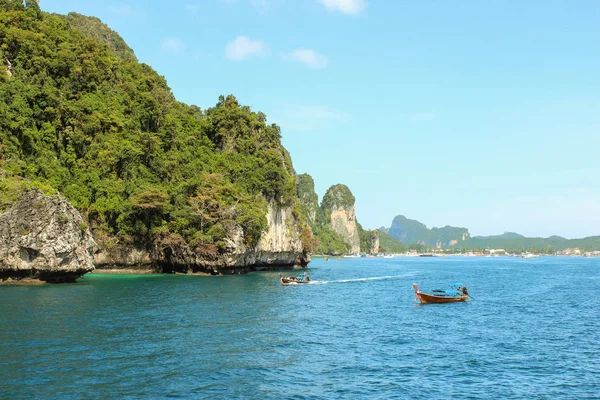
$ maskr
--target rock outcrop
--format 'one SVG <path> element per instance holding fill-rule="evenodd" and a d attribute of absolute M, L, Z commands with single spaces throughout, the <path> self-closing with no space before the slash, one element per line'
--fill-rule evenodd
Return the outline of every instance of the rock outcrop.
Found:
<path fill-rule="evenodd" d="M 0 281 L 36 280 L 53 283 L 73 282 L 84 274 L 94 269 L 93 256 L 96 245 L 86 223 L 80 213 L 65 199 L 59 195 L 48 197 L 40 191 L 35 189 L 24 194 L 21 199 L 7 211 L 0 215 Z"/>
<path fill-rule="evenodd" d="M 373 238 L 371 244 L 370 254 L 378 254 L 380 250 L 380 242 L 379 235 L 377 231 L 372 231 Z"/>
<path fill-rule="evenodd" d="M 124 270 L 128 272 L 162 272 L 226 274 L 275 269 L 290 269 L 296 266 L 305 267 L 310 260 L 302 240 L 302 225 L 290 206 L 283 206 L 271 199 L 268 203 L 267 215 L 268 230 L 264 232 L 256 246 L 248 248 L 243 239 L 243 230 L 238 226 L 233 226 L 226 240 L 227 249 L 222 253 L 214 246 L 209 246 L 192 248 L 180 235 L 172 235 L 156 239 L 152 249 L 142 249 L 130 246 L 112 245 L 106 246 L 101 242 L 101 251 L 96 254 L 95 263 L 98 270 Z"/>
<path fill-rule="evenodd" d="M 313 178 L 307 174 L 301 174 L 297 176 L 297 183 L 296 187 L 297 191 L 297 195 L 300 200 L 300 204 L 302 209 L 305 214 L 309 224 L 312 226 L 316 222 L 316 218 L 319 208 L 318 199 L 318 195 L 315 193 L 314 182 Z"/>
<path fill-rule="evenodd" d="M 348 252 L 353 253 L 360 252 L 360 239 L 356 221 L 355 208 L 355 199 L 350 190 L 346 185 L 338 184 L 329 188 L 323 199 L 321 207 L 326 214 L 330 216 L 330 223 L 332 230 L 342 236 L 350 248 Z"/>

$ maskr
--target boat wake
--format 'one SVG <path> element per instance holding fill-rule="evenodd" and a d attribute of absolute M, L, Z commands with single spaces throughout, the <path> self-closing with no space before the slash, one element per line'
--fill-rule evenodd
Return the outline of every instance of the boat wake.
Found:
<path fill-rule="evenodd" d="M 383 280 L 394 279 L 405 278 L 410 277 L 416 274 L 404 274 L 402 275 L 387 276 L 371 277 L 364 278 L 348 279 L 337 280 L 327 281 L 310 281 L 310 284 L 323 284 L 344 283 L 358 282 L 369 281 Z"/>

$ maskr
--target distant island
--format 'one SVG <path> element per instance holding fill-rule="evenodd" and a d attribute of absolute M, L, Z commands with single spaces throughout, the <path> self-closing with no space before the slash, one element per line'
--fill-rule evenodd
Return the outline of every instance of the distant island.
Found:
<path fill-rule="evenodd" d="M 281 142 L 281 130 L 276 124 L 267 122 L 267 115 L 240 103 L 233 95 L 220 96 L 214 105 L 205 109 L 177 101 L 164 78 L 149 66 L 140 62 L 122 38 L 98 19 L 74 13 L 62 15 L 43 12 L 37 1 L 0 0 L 0 189 L 0 279 L 40 279 L 44 281 L 72 281 L 91 269 L 108 271 L 223 274 L 242 273 L 255 270 L 305 267 L 310 260 L 312 234 L 296 191 L 297 178 L 290 155 Z M 36 214 L 36 219 L 21 217 Z"/>
<path fill-rule="evenodd" d="M 530 252 L 540 254 L 551 254 L 568 249 L 579 249 L 584 252 L 600 250 L 600 236 L 595 236 L 578 239 L 568 239 L 558 236 L 551 236 L 547 238 L 531 238 L 512 232 L 506 232 L 500 235 L 484 236 L 477 236 L 471 237 L 467 228 L 447 226 L 440 228 L 433 228 L 429 229 L 421 222 L 407 218 L 402 215 L 398 215 L 393 220 L 389 228 L 381 227 L 380 231 L 388 234 L 406 244 L 409 248 L 424 251 L 428 249 L 444 249 L 458 252 L 465 251 L 483 251 L 487 249 L 503 249 L 509 252 Z"/>

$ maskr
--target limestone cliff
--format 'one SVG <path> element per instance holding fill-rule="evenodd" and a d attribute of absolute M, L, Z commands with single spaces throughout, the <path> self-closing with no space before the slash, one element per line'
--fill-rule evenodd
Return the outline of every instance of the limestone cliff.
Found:
<path fill-rule="evenodd" d="M 380 239 L 379 234 L 385 234 L 376 230 L 364 230 L 360 223 L 357 222 L 358 229 L 360 241 L 360 247 L 362 251 L 371 254 L 378 254 L 380 250 Z"/>
<path fill-rule="evenodd" d="M 313 178 L 307 174 L 301 174 L 297 176 L 297 184 L 296 189 L 297 195 L 300 200 L 301 207 L 307 218 L 309 224 L 312 226 L 316 221 L 317 212 L 319 208 L 318 200 L 318 196 L 315 191 L 314 182 Z"/>
<path fill-rule="evenodd" d="M 239 225 L 230 226 L 225 251 L 219 252 L 214 246 L 192 247 L 178 235 L 172 235 L 155 240 L 152 249 L 142 249 L 131 246 L 113 245 L 101 241 L 102 250 L 96 254 L 95 261 L 98 270 L 130 270 L 142 272 L 166 272 L 223 274 L 238 273 L 260 270 L 293 268 L 295 266 L 306 266 L 310 259 L 303 241 L 303 223 L 290 205 L 282 205 L 272 199 L 268 204 L 267 218 L 268 228 L 254 247 L 248 247 L 243 241 L 244 233 Z"/>
<path fill-rule="evenodd" d="M 20 200 L 4 213 L 0 215 L 0 280 L 11 280 L 34 279 L 47 282 L 72 282 L 93 269 L 93 253 L 96 245 L 88 228 L 81 215 L 70 203 L 60 196 L 49 197 L 35 189 L 25 193 Z"/>
<path fill-rule="evenodd" d="M 360 252 L 360 240 L 359 233 L 356 221 L 355 210 L 355 199 L 350 190 L 346 185 L 338 184 L 329 188 L 323 199 L 321 207 L 324 212 L 330 219 L 330 225 L 334 232 L 342 236 L 349 247 L 349 252 L 352 253 Z"/>
<path fill-rule="evenodd" d="M 380 244 L 379 233 L 378 235 L 377 231 L 373 231 L 372 235 L 373 235 L 372 243 L 370 251 L 371 254 L 378 254 L 380 249 Z"/>

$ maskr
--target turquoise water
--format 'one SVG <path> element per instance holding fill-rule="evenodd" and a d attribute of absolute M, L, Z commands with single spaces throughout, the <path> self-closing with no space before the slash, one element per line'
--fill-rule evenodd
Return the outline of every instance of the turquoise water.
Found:
<path fill-rule="evenodd" d="M 309 273 L 318 284 L 290 287 L 279 286 L 277 272 L 219 277 L 155 276 L 88 276 L 78 284 L 40 287 L 0 287 L 0 397 L 9 399 L 26 398 L 255 398 L 259 399 L 400 398 L 549 398 L 600 398 L 600 259 L 542 257 L 528 260 L 507 258 L 423 258 L 314 260 Z M 424 291 L 457 281 L 465 282 L 475 301 L 431 306 L 415 304 L 411 284 L 416 281 Z"/>

